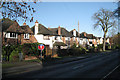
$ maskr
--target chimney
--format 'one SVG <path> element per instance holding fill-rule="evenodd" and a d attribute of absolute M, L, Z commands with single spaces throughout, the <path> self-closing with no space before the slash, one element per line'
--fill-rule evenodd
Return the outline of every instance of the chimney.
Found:
<path fill-rule="evenodd" d="M 34 28 L 35 32 L 34 30 L 36 36 L 38 32 L 38 24 L 39 24 L 37 20 L 36 19 L 35 26 L 35 30 Z"/>
<path fill-rule="evenodd" d="M 61 29 L 59 25 L 58 30 L 58 35 L 61 35 Z"/>
<path fill-rule="evenodd" d="M 24 22 L 23 25 L 24 26 L 27 24 Z"/>
<path fill-rule="evenodd" d="M 50 27 L 47 28 L 50 29 Z"/>
<path fill-rule="evenodd" d="M 77 30 L 73 29 L 73 35 L 76 36 L 76 31 Z"/>

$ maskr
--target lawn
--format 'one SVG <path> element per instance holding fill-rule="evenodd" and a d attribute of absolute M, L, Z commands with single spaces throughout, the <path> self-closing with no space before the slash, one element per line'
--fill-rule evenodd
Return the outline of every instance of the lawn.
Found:
<path fill-rule="evenodd" d="M 2 68 L 9 68 L 19 66 L 23 66 L 28 64 L 39 63 L 41 61 L 37 59 L 34 60 L 27 60 L 16 62 L 2 62 Z"/>

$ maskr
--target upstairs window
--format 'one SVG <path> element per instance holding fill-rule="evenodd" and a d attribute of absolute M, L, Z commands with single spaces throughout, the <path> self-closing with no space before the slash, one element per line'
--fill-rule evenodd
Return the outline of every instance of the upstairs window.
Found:
<path fill-rule="evenodd" d="M 29 34 L 24 34 L 24 39 L 29 39 Z"/>
<path fill-rule="evenodd" d="M 17 38 L 17 34 L 15 33 L 10 33 L 10 38 Z"/>
<path fill-rule="evenodd" d="M 43 39 L 46 40 L 50 40 L 49 36 L 43 36 Z"/>

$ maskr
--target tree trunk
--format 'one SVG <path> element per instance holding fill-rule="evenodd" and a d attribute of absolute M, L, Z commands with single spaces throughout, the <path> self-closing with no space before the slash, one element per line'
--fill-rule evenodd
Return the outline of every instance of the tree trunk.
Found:
<path fill-rule="evenodd" d="M 6 61 L 9 61 L 10 55 L 8 55 L 8 60 Z"/>
<path fill-rule="evenodd" d="M 103 46 L 103 51 L 105 51 L 105 47 L 106 39 L 106 33 L 104 33 L 104 37 Z"/>

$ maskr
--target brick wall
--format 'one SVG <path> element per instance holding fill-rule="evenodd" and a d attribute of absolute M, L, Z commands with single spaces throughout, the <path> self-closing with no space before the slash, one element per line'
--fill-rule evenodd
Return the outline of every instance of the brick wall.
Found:
<path fill-rule="evenodd" d="M 36 43 L 37 41 L 35 37 L 33 36 L 35 35 L 29 35 L 29 39 L 24 39 L 24 34 L 22 34 L 21 37 L 21 44 L 28 43 Z"/>
<path fill-rule="evenodd" d="M 65 37 L 62 37 L 63 44 L 64 42 L 66 45 Z"/>

